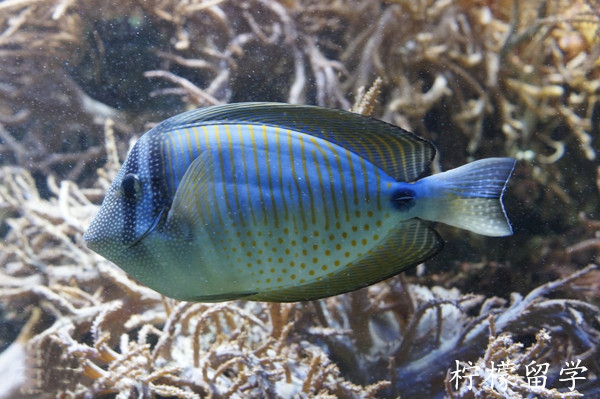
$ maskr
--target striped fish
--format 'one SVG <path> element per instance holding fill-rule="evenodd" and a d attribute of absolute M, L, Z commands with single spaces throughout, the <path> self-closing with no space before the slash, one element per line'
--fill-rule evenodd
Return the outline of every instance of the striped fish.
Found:
<path fill-rule="evenodd" d="M 100 210 L 83 237 L 89 247 L 129 272 L 135 279 L 169 297 L 190 301 L 221 301 L 241 298 L 264 301 L 291 301 L 310 300 L 351 291 L 388 278 L 433 256 L 442 248 L 442 239 L 423 220 L 438 221 L 490 236 L 512 235 L 500 198 L 516 161 L 510 158 L 483 159 L 446 172 L 419 179 L 435 155 L 434 145 L 400 128 L 381 121 L 340 110 L 275 103 L 244 103 L 210 107 L 187 112 L 162 122 L 140 138 L 131 151 L 107 193 Z"/>

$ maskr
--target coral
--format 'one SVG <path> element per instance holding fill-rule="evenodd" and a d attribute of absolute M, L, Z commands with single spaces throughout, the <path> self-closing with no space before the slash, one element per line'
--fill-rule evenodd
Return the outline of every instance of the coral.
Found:
<path fill-rule="evenodd" d="M 27 382 L 21 387 L 23 397 L 38 397 L 41 393 L 66 398 L 87 398 L 115 394 L 118 398 L 163 396 L 186 398 L 211 397 L 288 397 L 295 394 L 343 397 L 371 397 L 390 384 L 385 381 L 377 381 L 365 387 L 354 384 L 342 376 L 337 365 L 330 360 L 326 350 L 298 335 L 289 337 L 298 328 L 294 315 L 302 308 L 291 305 L 242 303 L 194 304 L 169 300 L 131 280 L 125 273 L 97 255 L 81 249 L 81 233 L 97 209 L 88 199 L 98 196 L 97 189 L 81 190 L 66 180 L 58 188 L 50 178 L 49 186 L 58 199 L 50 201 L 40 198 L 30 174 L 23 169 L 7 167 L 0 170 L 0 199 L 7 205 L 9 232 L 1 246 L 0 296 L 5 304 L 31 312 L 41 312 L 44 316 L 35 318 L 25 350 L 23 340 L 18 341 L 18 362 L 29 365 Z M 108 162 L 100 176 L 112 176 L 119 166 Z M 12 366 L 6 363 L 13 350 L 1 354 L 0 365 Z M 108 153 L 114 144 L 111 130 L 107 129 Z"/>
<path fill-rule="evenodd" d="M 129 141 L 155 123 L 182 110 L 207 104 L 259 100 L 311 103 L 349 109 L 362 88 L 381 76 L 380 101 L 370 113 L 433 140 L 443 150 L 433 166 L 434 171 L 455 167 L 475 158 L 504 155 L 520 158 L 513 185 L 514 208 L 523 209 L 524 219 L 547 236 L 558 230 L 557 238 L 540 245 L 533 239 L 512 254 L 514 263 L 548 262 L 544 254 L 575 243 L 564 240 L 578 211 L 592 212 L 599 206 L 592 193 L 597 142 L 598 89 L 600 80 L 598 0 L 553 0 L 482 2 L 455 0 L 402 1 L 340 0 L 329 2 L 315 0 L 127 1 L 107 8 L 94 1 L 36 1 L 16 0 L 1 2 L 0 12 L 0 164 L 22 166 L 31 172 L 43 196 L 52 195 L 45 185 L 47 173 L 89 187 L 95 183 L 95 170 L 104 163 L 103 131 L 106 120 L 112 119 L 121 159 L 129 148 Z"/>
<path fill-rule="evenodd" d="M 461 295 L 456 289 L 446 290 L 439 287 L 428 288 L 412 285 L 402 288 L 397 285 L 379 285 L 370 289 L 331 299 L 320 307 L 320 320 L 324 327 L 333 331 L 349 331 L 348 335 L 337 335 L 324 337 L 334 359 L 342 359 L 348 373 L 356 380 L 368 384 L 370 375 L 388 375 L 392 384 L 391 393 L 416 398 L 425 387 L 441 387 L 449 365 L 456 361 L 477 358 L 479 351 L 486 346 L 487 330 L 491 325 L 494 334 L 502 332 L 516 334 L 520 337 L 534 336 L 539 329 L 546 328 L 560 345 L 544 345 L 544 354 L 556 364 L 557 360 L 565 358 L 564 347 L 581 348 L 578 352 L 566 356 L 581 356 L 583 362 L 594 363 L 593 354 L 597 353 L 600 336 L 597 324 L 598 308 L 582 301 L 565 299 L 556 300 L 547 298 L 553 291 L 596 268 L 592 265 L 568 278 L 541 286 L 523 297 L 513 292 L 510 303 L 496 297 L 487 298 L 476 295 Z M 364 315 L 357 320 L 351 317 L 354 313 Z M 585 337 L 581 342 L 578 337 Z"/>
<path fill-rule="evenodd" d="M 524 367 L 531 358 L 551 365 L 548 375 L 556 376 L 564 362 L 579 359 L 589 369 L 576 391 L 589 397 L 599 394 L 599 271 L 592 265 L 598 258 L 600 171 L 597 166 L 600 71 L 599 5 L 596 0 L 477 1 L 451 0 L 240 0 L 134 0 L 105 5 L 97 0 L 0 1 L 0 333 L 0 368 L 27 364 L 29 373 L 20 394 L 16 382 L 2 397 L 39 397 L 42 391 L 53 397 L 395 397 L 498 397 L 499 393 L 477 379 L 470 391 L 462 384 L 456 391 L 449 373 L 457 362 L 479 364 L 509 360 Z M 216 103 L 254 100 L 317 104 L 348 109 L 395 123 L 437 143 L 441 156 L 434 161 L 433 171 L 453 167 L 473 158 L 507 155 L 520 160 L 505 198 L 516 232 L 514 239 L 484 240 L 439 227 L 448 241 L 446 251 L 411 273 L 354 293 L 314 302 L 284 305 L 236 302 L 216 305 L 176 303 L 134 282 L 115 266 L 88 251 L 80 239 L 133 140 L 154 123 L 185 109 Z M 576 397 L 555 379 L 539 397 Z M 528 397 L 522 372 L 520 368 L 511 387 L 515 397 Z"/>
<path fill-rule="evenodd" d="M 200 2 L 156 1 L 131 1 L 101 12 L 77 1 L 38 2 L 18 1 L 3 2 L 0 22 L 3 69 L 2 75 L 4 99 L 21 105 L 15 111 L 4 108 L 2 120 L 16 128 L 12 135 L 4 132 L 6 151 L 21 162 L 34 151 L 33 140 L 43 130 L 74 119 L 79 123 L 64 127 L 59 140 L 44 141 L 58 156 L 43 167 L 76 162 L 65 155 L 71 150 L 85 150 L 91 158 L 99 156 L 98 142 L 82 140 L 85 128 L 106 117 L 120 118 L 126 131 L 131 117 L 116 109 L 143 111 L 145 107 L 175 102 L 156 102 L 156 97 L 180 97 L 183 104 L 196 106 L 228 101 L 267 99 L 297 103 L 314 102 L 320 105 L 351 107 L 345 94 L 365 86 L 379 74 L 388 87 L 381 109 L 386 118 L 433 139 L 442 133 L 444 123 L 451 123 L 466 137 L 470 156 L 479 150 L 489 120 L 497 114 L 507 153 L 543 163 L 556 163 L 573 143 L 589 159 L 595 159 L 590 122 L 597 103 L 599 45 L 597 32 L 600 19 L 596 2 L 536 1 L 524 5 L 510 1 L 471 7 L 468 2 L 431 0 L 419 2 L 393 1 L 386 3 L 352 0 L 323 3 L 312 0 L 284 2 L 263 0 Z M 70 108 L 70 113 L 56 112 L 49 120 L 39 121 L 35 114 L 54 110 L 47 107 Z M 15 78 L 24 67 L 44 73 Z M 32 119 L 39 123 L 20 133 L 19 126 Z M 58 148 L 56 144 L 66 142 L 79 143 L 79 148 Z M 447 108 L 448 119 L 434 120 L 441 108 Z M 18 133 L 25 135 L 18 145 L 9 138 Z M 571 136 L 555 137 L 558 129 L 570 132 Z M 103 104 L 89 98 L 90 94 L 111 103 Z M 72 179 L 80 176 L 81 170 L 71 172 Z"/>
<path fill-rule="evenodd" d="M 196 304 L 169 300 L 131 280 L 125 273 L 95 254 L 80 249 L 80 235 L 97 207 L 87 199 L 98 195 L 95 190 L 84 191 L 65 180 L 58 188 L 50 182 L 57 199 L 41 200 L 28 173 L 20 168 L 2 168 L 2 200 L 10 204 L 9 213 L 25 216 L 5 219 L 11 228 L 2 246 L 2 269 L 0 293 L 3 303 L 30 312 L 41 311 L 23 355 L 30 368 L 24 397 L 34 397 L 43 391 L 64 398 L 100 397 L 112 393 L 120 397 L 290 397 L 294 395 L 328 397 L 388 397 L 400 394 L 407 398 L 421 396 L 423 389 L 440 395 L 446 385 L 443 381 L 456 360 L 499 360 L 503 349 L 515 363 L 521 364 L 533 356 L 557 366 L 568 359 L 578 358 L 589 370 L 586 383 L 578 385 L 579 392 L 594 393 L 600 371 L 596 360 L 600 346 L 599 309 L 578 299 L 557 299 L 550 296 L 568 286 L 577 291 L 583 290 L 580 279 L 597 267 L 590 266 L 567 278 L 540 286 L 524 297 L 514 293 L 509 303 L 500 298 L 461 294 L 458 290 L 409 284 L 397 279 L 349 294 L 310 303 L 276 304 L 235 302 L 220 304 Z M 506 333 L 523 340 L 543 329 L 548 332 L 524 355 L 511 348 Z M 488 343 L 488 329 L 493 335 L 486 353 L 482 354 Z M 464 395 L 464 391 L 448 391 L 452 395 Z M 115 170 L 105 169 L 101 175 L 109 175 Z M 513 389 L 523 391 L 521 381 Z M 558 397 L 575 397 L 570 392 Z"/>

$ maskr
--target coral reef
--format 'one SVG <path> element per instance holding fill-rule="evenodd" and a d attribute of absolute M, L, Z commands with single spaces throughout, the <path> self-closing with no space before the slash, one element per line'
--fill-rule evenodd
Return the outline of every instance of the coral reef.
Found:
<path fill-rule="evenodd" d="M 314 397 L 420 397 L 425 390 L 438 397 L 449 384 L 444 380 L 455 360 L 477 359 L 488 344 L 488 334 L 510 333 L 526 341 L 541 329 L 547 329 L 535 350 L 522 354 L 501 336 L 514 363 L 523 365 L 535 355 L 538 361 L 546 360 L 552 364 L 550 372 L 567 359 L 579 359 L 588 369 L 585 382 L 578 385 L 578 391 L 597 395 L 600 366 L 597 361 L 600 344 L 600 309 L 579 299 L 552 299 L 552 295 L 568 286 L 576 293 L 584 292 L 585 286 L 573 283 L 597 269 L 593 264 L 569 277 L 537 287 L 524 297 L 514 292 L 509 300 L 477 294 L 462 295 L 458 290 L 409 284 L 399 278 L 360 291 L 310 303 L 274 304 L 236 302 L 220 304 L 196 304 L 169 300 L 133 281 L 124 272 L 97 255 L 81 249 L 81 233 L 97 207 L 88 200 L 98 195 L 98 189 L 80 189 L 70 181 L 49 185 L 55 196 L 48 201 L 39 197 L 30 174 L 21 168 L 5 167 L 0 170 L 0 199 L 8 205 L 8 212 L 24 216 L 5 220 L 10 228 L 1 247 L 0 299 L 11 308 L 34 314 L 27 330 L 28 341 L 16 341 L 21 346 L 19 361 L 28 365 L 28 377 L 21 387 L 23 397 L 37 397 L 43 393 L 64 398 L 102 397 L 112 393 L 119 397 Z M 499 358 L 498 337 L 491 340 L 483 361 Z M 574 398 L 578 392 L 549 390 L 555 397 Z M 112 175 L 118 165 L 107 163 L 100 176 Z M 465 390 L 448 390 L 448 395 L 463 395 Z M 526 393 L 522 380 L 514 389 Z M 111 148 L 111 129 L 107 129 L 107 142 Z M 101 177 L 100 187 L 109 181 Z"/>
<path fill-rule="evenodd" d="M 595 0 L 537 0 L 533 1 L 393 0 L 134 0 L 107 5 L 95 0 L 4 0 L 0 6 L 0 398 L 215 397 L 400 397 L 462 398 L 535 397 L 564 398 L 599 396 L 600 272 L 594 265 L 600 252 L 600 170 L 597 165 L 600 105 L 600 4 Z M 434 171 L 453 167 L 473 158 L 507 155 L 520 159 L 506 197 L 516 236 L 500 241 L 473 237 L 440 227 L 448 241 L 445 252 L 412 272 L 357 292 L 314 302 L 283 305 L 237 302 L 216 305 L 177 303 L 131 281 L 121 270 L 84 248 L 81 237 L 133 140 L 153 123 L 182 110 L 208 104 L 251 100 L 309 103 L 343 108 L 380 117 L 434 141 L 445 157 L 435 160 Z M 515 363 L 505 390 L 491 387 L 486 376 L 454 382 L 452 370 L 473 365 L 485 370 L 491 361 Z M 549 363 L 547 389 L 529 388 L 524 368 L 533 360 Z M 588 369 L 573 391 L 558 378 L 562 365 L 578 359 Z M 9 383 L 5 369 L 16 373 Z"/>
<path fill-rule="evenodd" d="M 95 170 L 103 163 L 102 133 L 106 119 L 113 119 L 121 158 L 128 149 L 129 140 L 152 124 L 187 108 L 220 102 L 263 100 L 309 103 L 348 108 L 357 92 L 380 76 L 384 81 L 375 115 L 405 127 L 447 149 L 433 168 L 450 169 L 474 158 L 499 155 L 499 151 L 522 160 L 513 179 L 516 187 L 507 206 L 519 210 L 530 231 L 517 242 L 529 241 L 511 255 L 516 263 L 530 264 L 549 261 L 545 254 L 577 242 L 558 237 L 571 236 L 572 220 L 581 211 L 592 213 L 597 209 L 593 164 L 598 148 L 598 124 L 592 122 L 597 116 L 600 79 L 599 3 L 595 0 L 554 0 L 479 2 L 474 3 L 457 0 L 395 1 L 339 0 L 330 3 L 316 0 L 128 1 L 107 7 L 91 2 L 10 0 L 0 4 L 0 151 L 2 164 L 19 165 L 31 171 L 43 196 L 49 195 L 44 175 L 51 173 L 59 180 L 64 177 L 88 187 L 95 181 Z M 556 240 L 541 243 L 528 237 L 560 231 Z M 579 171 L 571 177 L 565 168 Z"/>
<path fill-rule="evenodd" d="M 87 150 L 91 158 L 98 156 L 97 142 L 82 137 L 93 122 L 106 117 L 135 118 L 114 108 L 158 113 L 153 97 L 175 97 L 182 101 L 159 103 L 169 114 L 185 105 L 203 105 L 221 102 L 266 99 L 300 103 L 306 102 L 350 108 L 346 93 L 355 92 L 380 75 L 386 84 L 380 113 L 390 120 L 430 138 L 440 139 L 447 123 L 463 135 L 470 155 L 476 154 L 484 139 L 494 139 L 514 155 L 545 164 L 558 162 L 566 151 L 577 148 L 587 159 L 595 159 L 591 119 L 598 100 L 596 95 L 599 83 L 598 3 L 590 1 L 566 1 L 500 2 L 472 7 L 464 1 L 398 1 L 378 2 L 351 0 L 333 2 L 256 0 L 238 1 L 128 1 L 108 9 L 74 1 L 34 2 L 14 0 L 1 3 L 1 28 L 3 98 L 22 107 L 2 110 L 4 122 L 17 127 L 31 121 L 18 147 L 6 142 L 4 151 L 21 160 L 36 150 L 31 141 L 50 126 L 64 125 L 58 141 L 47 137 L 44 144 L 56 154 L 76 150 Z M 502 136 L 484 136 L 491 118 L 497 119 Z M 75 161 L 69 158 L 55 159 L 41 168 Z M 45 125 L 34 115 L 45 110 Z M 72 143 L 80 148 L 56 147 L 60 143 Z M 24 68 L 39 72 L 35 75 L 21 74 Z"/>

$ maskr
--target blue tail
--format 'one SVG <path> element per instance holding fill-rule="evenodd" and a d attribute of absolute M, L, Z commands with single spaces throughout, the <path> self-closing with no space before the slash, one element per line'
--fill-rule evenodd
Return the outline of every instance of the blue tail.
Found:
<path fill-rule="evenodd" d="M 424 219 L 436 221 L 472 231 L 479 234 L 490 236 L 506 236 L 512 234 L 512 229 L 505 212 L 502 202 L 502 196 L 515 164 L 515 160 L 511 158 L 488 158 L 473 162 L 451 170 L 427 177 L 417 182 L 426 198 L 416 201 L 419 206 L 418 216 Z"/>

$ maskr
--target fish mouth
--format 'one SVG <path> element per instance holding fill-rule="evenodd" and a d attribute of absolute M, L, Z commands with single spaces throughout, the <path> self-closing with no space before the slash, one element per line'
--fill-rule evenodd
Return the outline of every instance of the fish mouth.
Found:
<path fill-rule="evenodd" d="M 169 207 L 163 207 L 152 223 L 144 233 L 143 233 L 137 238 L 128 245 L 124 250 L 124 251 L 131 248 L 136 246 L 144 239 L 150 234 L 157 229 L 160 229 L 165 223 L 167 218 Z"/>
<path fill-rule="evenodd" d="M 87 228 L 82 237 L 82 239 L 87 247 L 92 250 L 96 251 L 96 247 L 97 249 L 102 240 L 101 234 L 98 234 L 97 223 L 94 219 L 88 228 Z"/>
<path fill-rule="evenodd" d="M 92 238 L 90 237 L 91 233 L 90 235 L 89 231 L 85 231 L 82 237 L 82 240 L 86 242 L 86 245 L 88 245 L 92 242 Z"/>
<path fill-rule="evenodd" d="M 99 247 L 98 243 L 97 241 L 93 241 L 89 236 L 87 238 L 85 234 L 84 235 L 82 238 L 85 243 L 86 247 L 91 250 L 95 252 L 97 252 L 97 250 Z"/>

